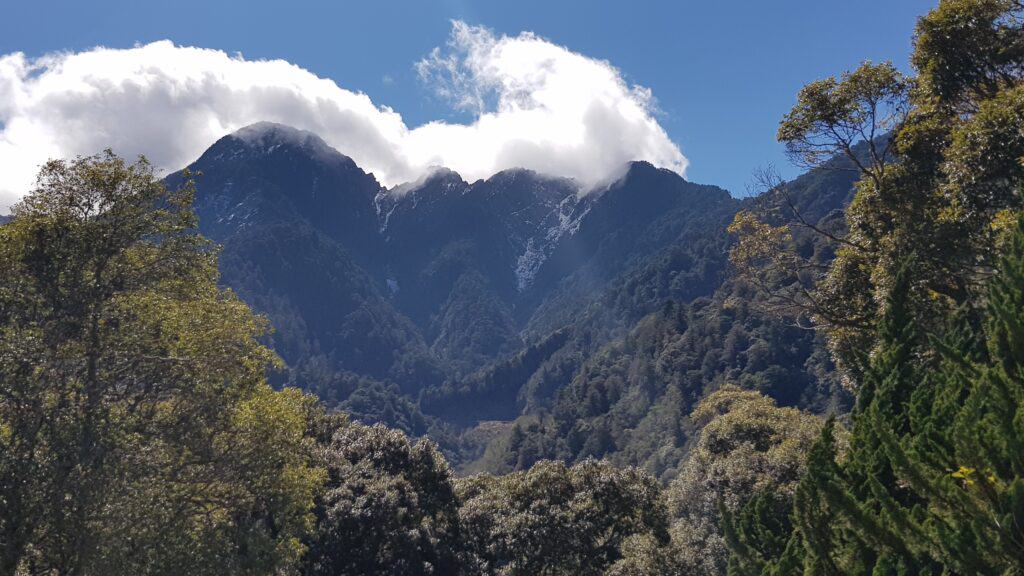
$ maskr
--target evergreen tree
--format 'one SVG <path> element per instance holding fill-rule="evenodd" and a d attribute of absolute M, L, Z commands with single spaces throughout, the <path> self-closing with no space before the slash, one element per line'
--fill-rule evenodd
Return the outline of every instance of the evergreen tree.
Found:
<path fill-rule="evenodd" d="M 727 509 L 723 509 L 722 514 L 723 533 L 730 552 L 727 569 L 728 576 L 760 576 L 772 559 L 781 557 L 785 554 L 793 528 L 791 515 L 792 507 L 792 498 L 784 494 L 768 491 L 763 491 L 754 495 L 737 514 L 731 514 Z"/>
<path fill-rule="evenodd" d="M 925 552 L 952 573 L 1018 574 L 1024 572 L 1024 427 L 1024 218 L 1020 221 L 989 291 L 978 340 L 964 335 L 964 328 L 952 329 L 950 335 L 935 341 L 942 358 L 915 399 L 919 414 L 909 435 L 898 436 L 883 418 L 876 418 L 879 435 L 903 482 L 926 504 L 900 518 L 913 547 Z"/>
<path fill-rule="evenodd" d="M 980 326 L 973 326 L 959 314 L 945 335 L 932 338 L 930 348 L 921 344 L 902 304 L 910 291 L 901 273 L 880 326 L 880 347 L 869 363 L 854 420 L 850 451 L 837 459 L 830 426 L 810 453 L 807 473 L 796 493 L 794 508 L 797 527 L 792 534 L 804 544 L 804 573 L 846 575 L 988 574 L 1007 575 L 1024 573 L 1024 351 L 1024 221 L 1022 217 L 988 292 Z M 742 537 L 733 537 L 733 554 L 738 564 L 751 555 Z M 752 533 L 771 525 L 763 519 L 742 533 Z M 935 349 L 936 358 L 926 358 L 913 351 Z"/>

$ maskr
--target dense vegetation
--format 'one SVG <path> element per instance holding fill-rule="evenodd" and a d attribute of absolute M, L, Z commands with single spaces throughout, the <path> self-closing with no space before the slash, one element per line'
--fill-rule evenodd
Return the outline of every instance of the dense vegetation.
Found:
<path fill-rule="evenodd" d="M 248 190 L 237 204 L 198 192 L 188 171 L 160 181 L 143 159 L 131 165 L 109 153 L 45 165 L 37 184 L 0 227 L 0 573 L 20 576 L 124 574 L 373 574 L 814 575 L 1024 574 L 1024 131 L 1024 6 L 1018 0 L 945 0 L 919 22 L 911 78 L 876 63 L 805 87 L 778 135 L 809 173 L 789 184 L 765 174 L 766 193 L 742 203 L 641 163 L 597 197 L 576 199 L 566 182 L 513 171 L 472 185 L 445 171 L 384 207 L 373 179 L 308 134 L 250 172 L 217 159 L 257 153 L 250 140 L 282 136 L 263 129 L 223 140 L 203 157 L 208 179 Z M 576 223 L 573 235 L 553 247 L 527 282 L 511 273 L 517 252 L 547 232 L 540 221 L 554 214 Z M 282 177 L 299 172 L 309 181 L 289 193 Z M 536 211 L 529 221 L 501 217 L 512 208 Z M 320 194 L 330 184 L 345 195 Z"/>
<path fill-rule="evenodd" d="M 837 245 L 835 262 L 791 299 L 821 327 L 845 377 L 857 393 L 848 452 L 838 453 L 831 423 L 808 455 L 808 471 L 787 505 L 755 499 L 726 527 L 734 553 L 729 567 L 734 574 L 1020 574 L 1024 569 L 1024 484 L 1020 442 L 1024 410 L 1024 218 L 1024 100 L 1024 5 L 1014 0 L 947 0 L 919 22 L 913 63 L 919 76 L 907 79 L 888 65 L 866 64 L 854 72 L 806 86 L 778 134 L 796 156 L 810 163 L 860 137 L 870 142 L 881 129 L 893 132 L 858 168 L 862 175 L 846 220 L 846 233 L 828 238 Z M 785 230 L 764 222 L 747 228 L 745 263 L 760 259 L 767 270 L 794 259 Z"/>
<path fill-rule="evenodd" d="M 222 138 L 195 162 L 199 230 L 221 244 L 222 283 L 270 320 L 275 330 L 263 341 L 284 359 L 285 370 L 271 375 L 272 384 L 300 387 L 364 423 L 382 423 L 416 436 L 429 435 L 457 469 L 497 472 L 511 469 L 486 453 L 500 449 L 512 431 L 509 423 L 524 415 L 534 417 L 561 401 L 558 392 L 577 379 L 586 361 L 672 299 L 685 305 L 715 291 L 727 274 L 728 224 L 741 204 L 719 188 L 688 183 L 677 174 L 640 162 L 631 164 L 621 179 L 582 196 L 573 182 L 514 169 L 471 184 L 443 169 L 420 181 L 386 192 L 368 175 L 313 134 L 263 122 Z M 678 449 L 667 463 L 649 469 L 660 474 L 678 465 Z M 787 332 L 802 341 L 795 356 L 811 350 L 802 331 Z M 181 186 L 186 179 L 182 172 L 165 179 L 169 187 Z M 699 397 L 695 392 L 681 408 L 684 414 Z M 848 194 L 849 181 L 838 184 Z"/>
<path fill-rule="evenodd" d="M 230 292 L 217 287 L 216 250 L 194 232 L 191 187 L 168 192 L 143 161 L 132 166 L 109 154 L 68 163 L 55 161 L 42 168 L 37 189 L 15 207 L 13 220 L 0 228 L 0 572 L 6 574 L 272 573 L 298 561 L 322 471 L 314 465 L 305 429 L 314 403 L 294 390 L 275 392 L 266 382 L 264 373 L 278 361 L 258 340 L 268 326 Z"/>

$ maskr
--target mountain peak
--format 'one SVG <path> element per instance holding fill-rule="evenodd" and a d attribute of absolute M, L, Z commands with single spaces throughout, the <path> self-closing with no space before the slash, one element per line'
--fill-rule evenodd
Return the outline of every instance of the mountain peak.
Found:
<path fill-rule="evenodd" d="M 531 169 L 518 167 L 502 170 L 481 181 L 493 186 L 502 185 L 509 185 L 521 181 L 526 181 L 538 185 L 555 186 L 579 190 L 580 186 L 578 182 L 571 178 L 552 175 L 541 173 Z"/>
<path fill-rule="evenodd" d="M 282 146 L 291 146 L 322 156 L 344 156 L 330 146 L 319 136 L 312 132 L 277 123 L 266 121 L 262 121 L 244 127 L 230 134 L 228 138 L 241 142 L 248 148 L 256 150 L 272 151 Z"/>
<path fill-rule="evenodd" d="M 629 162 L 625 178 L 632 178 L 642 176 L 650 176 L 659 175 L 677 178 L 681 180 L 686 180 L 679 173 L 665 168 L 660 168 L 655 166 L 649 162 L 642 160 L 638 160 Z"/>
<path fill-rule="evenodd" d="M 269 121 L 259 121 L 241 128 L 230 134 L 237 138 L 248 141 L 252 141 L 264 138 L 271 138 L 296 140 L 310 138 L 321 139 L 315 133 L 288 125 Z"/>
<path fill-rule="evenodd" d="M 452 190 L 465 191 L 469 186 L 458 173 L 445 167 L 435 166 L 427 174 L 414 181 L 403 183 L 392 188 L 387 192 L 394 198 L 403 198 L 411 193 L 416 195 L 422 192 L 446 194 Z"/>
<path fill-rule="evenodd" d="M 196 210 L 200 217 L 202 232 L 217 241 L 249 226 L 264 227 L 282 222 L 306 221 L 331 238 L 358 252 L 373 243 L 376 234 L 374 198 L 381 189 L 374 177 L 364 172 L 348 157 L 335 150 L 314 133 L 271 122 L 259 122 L 222 137 L 189 167 L 203 176 L 196 180 L 197 191 Z M 177 174 L 170 177 L 170 183 L 181 176 Z"/>

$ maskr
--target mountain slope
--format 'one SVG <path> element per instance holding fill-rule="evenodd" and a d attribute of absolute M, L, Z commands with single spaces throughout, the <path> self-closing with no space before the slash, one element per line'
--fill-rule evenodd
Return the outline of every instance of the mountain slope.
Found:
<path fill-rule="evenodd" d="M 393 382 L 410 393 L 441 380 L 443 373 L 413 324 L 393 307 L 370 272 L 381 262 L 376 255 L 381 251 L 374 200 L 380 189 L 376 181 L 313 134 L 263 122 L 220 139 L 188 168 L 196 177 L 196 208 L 202 232 L 222 245 L 221 265 L 224 283 L 235 290 L 259 312 L 266 314 L 276 329 L 271 342 L 288 365 L 299 372 L 307 362 L 327 363 L 334 371 L 351 372 Z M 180 172 L 167 178 L 169 186 L 178 184 L 183 176 Z M 308 388 L 322 384 L 305 382 Z"/>
<path fill-rule="evenodd" d="M 517 469 L 543 456 L 573 460 L 595 455 L 641 465 L 670 476 L 689 435 L 679 420 L 703 394 L 729 380 L 765 392 L 784 404 L 819 407 L 835 401 L 820 348 L 811 335 L 755 313 L 749 305 L 756 296 L 728 276 L 728 225 L 737 211 L 753 202 L 733 199 L 721 188 L 690 183 L 674 173 L 640 161 L 627 166 L 622 177 L 596 190 L 582 190 L 572 181 L 513 169 L 470 184 L 449 170 L 438 169 L 420 181 L 385 190 L 369 175 L 313 134 L 263 122 L 222 138 L 188 168 L 198 175 L 196 207 L 202 232 L 223 245 L 222 280 L 277 327 L 270 342 L 290 368 L 277 379 L 301 386 L 367 421 L 381 421 L 440 439 L 451 457 L 476 469 Z M 850 196 L 850 174 L 836 172 L 811 174 L 790 184 L 793 199 L 815 217 L 835 216 Z M 169 185 L 181 184 L 183 172 L 168 176 Z"/>
<path fill-rule="evenodd" d="M 582 306 L 625 273 L 643 266 L 650 258 L 671 247 L 681 248 L 697 256 L 701 248 L 693 243 L 724 233 L 724 226 L 735 210 L 736 201 L 720 188 L 689 183 L 673 172 L 655 168 L 646 162 L 634 162 L 621 179 L 604 190 L 593 194 L 586 213 L 577 224 L 575 233 L 568 235 L 541 267 L 530 296 L 539 305 L 527 324 L 530 332 L 543 333 L 554 329 L 579 313 Z M 701 277 L 691 277 L 677 282 L 676 288 L 690 298 L 711 292 L 720 279 L 713 269 Z M 690 273 L 693 262 L 679 262 L 679 269 Z M 724 266 L 724 261 L 718 253 L 712 257 L 720 260 L 719 272 Z"/>
<path fill-rule="evenodd" d="M 700 399 L 729 382 L 767 395 L 783 406 L 798 406 L 817 412 L 847 409 L 850 398 L 833 374 L 831 362 L 817 333 L 796 327 L 785 319 L 764 313 L 759 304 L 762 295 L 738 278 L 727 275 L 709 297 L 674 298 L 671 284 L 659 279 L 677 276 L 680 269 L 694 268 L 662 254 L 646 259 L 642 265 L 615 281 L 572 327 L 572 335 L 561 348 L 537 363 L 518 399 L 522 414 L 465 467 L 474 470 L 506 471 L 528 467 L 541 458 L 577 461 L 590 457 L 607 458 L 618 464 L 642 466 L 666 480 L 671 478 L 686 452 L 691 434 L 685 419 Z M 737 204 L 790 205 L 811 222 L 840 221 L 856 176 L 841 164 L 812 172 L 761 198 Z M 593 346 L 592 318 L 606 317 L 616 310 L 644 310 L 643 302 L 662 301 L 661 309 L 645 317 L 624 334 Z M 831 250 L 810 238 L 808 243 L 823 262 L 831 258 Z M 774 213 L 781 224 L 796 214 L 780 210 Z M 720 244 L 712 242 L 719 254 L 727 253 L 728 244 L 723 235 Z M 703 242 L 714 239 L 714 228 L 708 228 Z M 674 244 L 667 253 L 681 248 Z"/>

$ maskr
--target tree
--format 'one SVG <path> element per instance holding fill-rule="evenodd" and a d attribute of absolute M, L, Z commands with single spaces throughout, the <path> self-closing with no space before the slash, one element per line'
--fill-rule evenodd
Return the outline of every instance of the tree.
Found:
<path fill-rule="evenodd" d="M 835 465 L 829 437 L 822 440 L 823 446 L 815 452 L 815 471 L 809 474 L 801 488 L 797 516 L 809 543 L 808 563 L 829 573 L 844 574 L 876 573 L 888 574 L 900 569 L 914 574 L 937 568 L 904 543 L 900 533 L 907 528 L 902 516 L 922 502 L 897 476 L 895 464 L 883 444 L 877 426 L 882 419 L 905 435 L 909 425 L 909 400 L 923 368 L 917 354 L 919 341 L 917 329 L 907 306 L 909 287 L 906 266 L 898 275 L 878 330 L 880 342 L 861 382 L 848 457 L 840 468 Z"/>
<path fill-rule="evenodd" d="M 387 573 L 396 575 L 457 574 L 461 572 L 462 555 L 460 551 L 458 506 L 451 473 L 446 462 L 433 443 L 425 439 L 413 442 L 400 432 L 377 424 L 371 427 L 353 423 L 343 423 L 333 434 L 323 456 L 329 475 L 326 488 L 317 505 L 317 528 L 310 542 L 305 574 L 335 576 Z"/>
<path fill-rule="evenodd" d="M 838 79 L 832 77 L 810 83 L 799 92 L 797 105 L 781 120 L 777 139 L 785 144 L 787 152 L 796 163 L 810 169 L 816 168 L 841 155 L 848 157 L 858 171 L 870 179 L 879 187 L 884 187 L 893 141 L 883 135 L 899 128 L 905 120 L 909 110 L 908 93 L 911 84 L 891 63 L 875 64 L 866 62 L 854 71 L 845 73 Z M 864 154 L 855 153 L 854 147 L 860 142 L 866 143 Z"/>
<path fill-rule="evenodd" d="M 883 70 L 864 68 L 841 79 L 809 84 L 780 128 L 779 137 L 801 161 L 814 163 L 839 150 L 856 164 L 862 176 L 854 200 L 845 213 L 848 233 L 837 241 L 836 258 L 806 299 L 829 307 L 815 310 L 815 320 L 827 335 L 831 351 L 859 393 L 849 454 L 838 460 L 830 433 L 812 451 L 807 474 L 794 495 L 795 526 L 785 552 L 775 551 L 762 568 L 769 571 L 801 557 L 805 572 L 826 574 L 1019 573 L 1020 541 L 1017 514 L 1014 425 L 1020 380 L 1013 375 L 1014 343 L 995 351 L 991 343 L 1016 330 L 1019 251 L 1012 233 L 1022 209 L 1024 103 L 1022 99 L 1024 6 L 1017 0 L 946 0 L 919 22 L 913 62 L 919 76 L 905 83 Z M 874 133 L 859 129 L 877 100 L 893 111 L 891 148 L 888 154 L 875 154 Z M 738 246 L 760 248 L 776 231 L 750 217 L 735 226 L 745 237 Z M 742 517 L 732 533 L 737 561 L 756 569 L 750 557 Z M 859 162 L 851 146 L 851 135 L 868 144 L 867 163 Z M 902 83 L 907 106 L 889 98 Z M 765 528 L 772 515 L 745 528 Z M 1001 254 L 1007 254 L 998 277 L 995 272 Z M 764 260 L 765 251 L 745 250 Z M 881 315 L 882 323 L 863 322 Z"/>
<path fill-rule="evenodd" d="M 915 52 L 912 61 L 920 74 L 922 90 L 954 108 L 968 113 L 976 109 L 976 103 L 994 96 L 1005 87 L 1017 83 L 1024 74 L 1024 40 L 1019 33 L 1021 22 L 1020 18 L 1024 5 L 1018 0 L 945 0 L 918 24 Z"/>
<path fill-rule="evenodd" d="M 848 327 L 824 314 L 816 315 L 835 356 L 858 391 L 849 454 L 838 459 L 830 426 L 811 452 L 807 474 L 794 494 L 794 527 L 784 552 L 775 551 L 762 567 L 766 572 L 802 562 L 806 574 L 1015 574 L 1021 572 L 1019 436 L 1021 385 L 1017 331 L 1024 311 L 1020 293 L 1022 258 L 1020 217 L 1024 201 L 1023 141 L 1024 5 L 1014 0 L 946 0 L 919 21 L 913 63 L 919 73 L 907 92 L 909 108 L 894 128 L 892 155 L 879 170 L 864 165 L 857 193 L 845 215 L 848 233 L 827 273 L 812 292 L 844 313 L 882 320 Z M 784 142 L 808 149 L 821 126 L 804 118 L 834 119 L 839 91 L 811 85 L 779 131 Z M 742 521 L 733 532 L 737 562 L 750 558 Z M 771 516 L 753 524 L 756 529 L 771 523 Z"/>
<path fill-rule="evenodd" d="M 671 543 L 667 544 L 648 534 L 640 534 L 631 536 L 623 541 L 621 548 L 622 552 L 622 558 L 609 567 L 605 574 L 607 576 L 673 576 L 686 573 L 686 567 L 682 561 L 680 553 Z"/>
<path fill-rule="evenodd" d="M 920 352 L 927 350 L 903 304 L 909 292 L 904 271 L 900 273 L 879 329 L 880 347 L 869 363 L 854 419 L 850 452 L 844 461 L 835 458 L 830 429 L 812 452 L 808 475 L 797 490 L 795 538 L 803 542 L 806 570 L 824 574 L 1017 574 L 1024 571 L 1024 450 L 1021 440 L 1024 407 L 1024 222 L 1022 218 L 989 290 L 980 324 L 971 323 L 969 314 L 955 316 L 944 334 L 930 338 L 938 356 L 932 358 Z"/>
<path fill-rule="evenodd" d="M 793 506 L 792 496 L 767 490 L 756 493 L 734 514 L 723 508 L 722 513 L 722 532 L 730 553 L 726 573 L 730 576 L 759 576 L 763 573 L 787 574 L 792 571 L 765 570 L 770 567 L 775 568 L 780 566 L 782 562 L 775 563 L 775 558 L 787 558 L 787 552 L 791 547 L 793 527 L 791 514 Z"/>
<path fill-rule="evenodd" d="M 7 574 L 221 574 L 286 571 L 303 552 L 298 538 L 308 525 L 313 494 L 322 476 L 311 464 L 305 433 L 312 402 L 295 391 L 273 392 L 265 381 L 265 371 L 277 363 L 273 354 L 258 342 L 268 327 L 232 294 L 217 287 L 216 250 L 194 231 L 191 183 L 178 190 L 166 190 L 144 159 L 129 165 L 109 152 L 98 156 L 45 164 L 34 190 L 13 209 L 13 221 L 0 228 L 0 572 Z"/>
<path fill-rule="evenodd" d="M 463 504 L 459 512 L 466 541 L 472 554 L 474 573 L 516 575 L 599 575 L 624 555 L 624 546 L 636 544 L 633 535 L 649 538 L 661 546 L 668 542 L 667 521 L 659 487 L 652 477 L 635 468 L 620 469 L 602 461 L 588 460 L 571 467 L 551 461 L 540 461 L 528 470 L 499 477 L 481 475 L 459 480 L 458 486 L 459 497 Z"/>
<path fill-rule="evenodd" d="M 740 237 L 729 258 L 744 277 L 752 281 L 770 296 L 769 305 L 807 325 L 814 323 L 826 331 L 840 371 L 857 373 L 856 356 L 846 352 L 861 346 L 870 329 L 874 307 L 868 287 L 871 282 L 866 266 L 878 253 L 877 239 L 880 229 L 849 225 L 857 221 L 849 214 L 843 227 L 812 220 L 790 199 L 786 183 L 771 174 L 760 179 L 768 202 L 758 212 L 740 211 L 729 230 Z M 862 199 L 888 191 L 893 179 L 895 142 L 891 135 L 905 124 L 909 111 L 910 82 L 889 63 L 877 65 L 867 62 L 854 71 L 810 83 L 799 92 L 797 105 L 781 120 L 778 136 L 794 163 L 817 171 L 850 170 L 859 176 L 857 197 Z M 795 239 L 805 236 L 830 247 L 836 259 L 832 263 L 803 255 Z"/>
<path fill-rule="evenodd" d="M 705 398 L 689 417 L 700 434 L 669 491 L 670 511 L 674 519 L 672 530 L 673 539 L 689 572 L 697 574 L 722 574 L 726 568 L 728 552 L 723 534 L 722 518 L 739 512 L 757 493 L 768 492 L 789 499 L 805 469 L 805 457 L 821 426 L 821 421 L 816 417 L 792 408 L 777 408 L 773 401 L 756 392 L 742 390 L 734 386 L 727 386 Z"/>
<path fill-rule="evenodd" d="M 800 92 L 797 104 L 781 123 L 778 136 L 797 163 L 822 170 L 844 165 L 831 158 L 839 154 L 860 174 L 856 195 L 846 211 L 842 234 L 795 216 L 788 222 L 772 222 L 766 214 L 741 213 L 732 229 L 742 237 L 733 253 L 733 263 L 764 288 L 778 289 L 765 279 L 771 270 L 790 271 L 804 266 L 790 238 L 795 227 L 808 229 L 835 249 L 835 260 L 826 271 L 810 272 L 787 305 L 807 312 L 826 335 L 831 353 L 852 387 L 865 369 L 860 353 L 874 339 L 873 321 L 893 284 L 893 273 L 903 257 L 914 251 L 913 316 L 925 331 L 938 331 L 942 320 L 963 304 L 983 298 L 1006 231 L 1024 205 L 1021 196 L 1024 112 L 1023 65 L 1024 6 L 1017 0 L 946 0 L 919 21 L 912 62 L 919 73 L 913 78 L 902 77 L 891 65 L 865 64 L 853 72 L 811 83 Z"/>
<path fill-rule="evenodd" d="M 1024 446 L 1021 441 L 1024 418 L 1024 219 L 1019 219 L 1009 247 L 990 286 L 980 327 L 956 326 L 936 342 L 941 357 L 911 398 L 912 411 L 909 426 L 902 429 L 876 407 L 870 418 L 899 478 L 927 511 L 914 510 L 898 520 L 907 527 L 908 547 L 930 557 L 936 563 L 961 573 L 1015 574 L 1024 571 Z"/>

